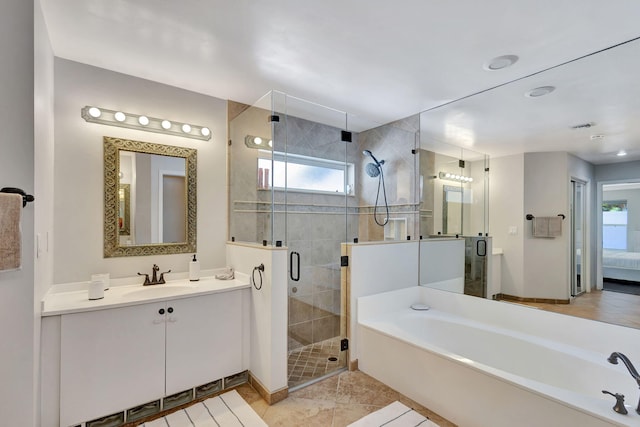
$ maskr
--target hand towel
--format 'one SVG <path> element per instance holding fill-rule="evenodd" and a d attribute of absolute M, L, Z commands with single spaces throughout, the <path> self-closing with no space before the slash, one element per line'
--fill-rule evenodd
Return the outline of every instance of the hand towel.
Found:
<path fill-rule="evenodd" d="M 550 217 L 549 219 L 548 232 L 548 236 L 551 237 L 556 237 L 561 236 L 562 232 L 562 221 L 563 221 L 562 217 L 558 216 L 554 217 Z"/>
<path fill-rule="evenodd" d="M 532 233 L 534 237 L 549 237 L 549 217 L 534 217 L 532 227 Z"/>
<path fill-rule="evenodd" d="M 7 270 L 14 270 L 21 267 L 21 218 L 23 197 L 19 194 L 7 193 L 0 193 L 0 271 Z"/>

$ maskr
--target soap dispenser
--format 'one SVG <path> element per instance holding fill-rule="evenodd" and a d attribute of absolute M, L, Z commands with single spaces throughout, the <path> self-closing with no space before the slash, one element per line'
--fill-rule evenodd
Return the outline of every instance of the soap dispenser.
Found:
<path fill-rule="evenodd" d="M 192 281 L 198 281 L 200 278 L 200 264 L 199 260 L 196 259 L 196 253 L 195 255 L 194 253 L 193 258 L 189 264 L 189 280 Z"/>

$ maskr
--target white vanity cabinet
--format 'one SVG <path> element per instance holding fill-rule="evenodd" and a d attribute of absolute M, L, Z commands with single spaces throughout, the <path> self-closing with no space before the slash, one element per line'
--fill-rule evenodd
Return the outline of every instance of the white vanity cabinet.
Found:
<path fill-rule="evenodd" d="M 246 291 L 236 290 L 124 307 L 61 315 L 60 382 L 60 425 L 65 426 L 79 423 L 114 413 L 240 372 L 245 370 L 243 352 L 243 296 Z"/>
<path fill-rule="evenodd" d="M 159 398 L 164 394 L 165 342 L 165 329 L 164 316 L 159 314 L 159 310 L 164 308 L 165 302 L 61 315 L 60 380 L 60 426 L 67 426 L 90 420 Z"/>
<path fill-rule="evenodd" d="M 167 303 L 166 342 L 166 387 L 165 394 L 169 395 L 243 371 L 242 340 L 242 290 L 169 301 Z"/>

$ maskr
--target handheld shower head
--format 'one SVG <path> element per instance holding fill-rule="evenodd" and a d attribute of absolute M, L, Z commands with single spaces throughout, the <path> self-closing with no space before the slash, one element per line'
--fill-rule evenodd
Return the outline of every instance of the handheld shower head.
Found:
<path fill-rule="evenodd" d="M 363 150 L 363 155 L 371 157 L 374 162 L 375 162 L 375 165 L 379 167 L 385 163 L 385 161 L 384 160 L 378 161 L 376 157 L 374 156 L 370 150 Z"/>

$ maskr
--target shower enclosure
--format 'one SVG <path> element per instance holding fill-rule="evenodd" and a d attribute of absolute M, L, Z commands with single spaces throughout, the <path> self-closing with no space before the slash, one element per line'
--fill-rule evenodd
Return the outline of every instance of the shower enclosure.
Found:
<path fill-rule="evenodd" d="M 230 238 L 236 241 L 286 247 L 289 253 L 288 278 L 288 376 L 290 389 L 346 366 L 346 353 L 340 349 L 341 340 L 346 336 L 343 295 L 341 291 L 340 248 L 355 227 L 347 213 L 354 204 L 354 161 L 357 151 L 348 128 L 346 114 L 277 92 L 271 92 L 252 106 L 236 106 L 237 115 L 230 120 L 229 174 Z"/>

